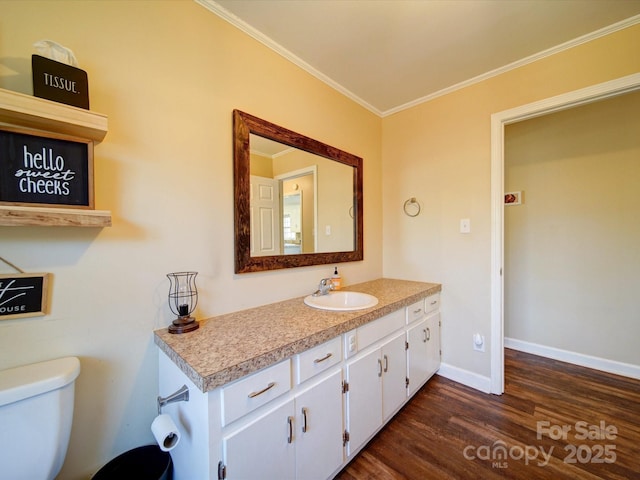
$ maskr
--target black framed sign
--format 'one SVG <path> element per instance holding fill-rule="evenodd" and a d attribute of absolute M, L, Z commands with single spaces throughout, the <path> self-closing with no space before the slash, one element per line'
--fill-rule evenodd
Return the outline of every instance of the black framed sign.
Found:
<path fill-rule="evenodd" d="M 29 132 L 2 127 L 0 131 L 0 204 L 54 207 L 94 208 L 93 183 L 93 144 L 91 140 Z"/>
<path fill-rule="evenodd" d="M 48 291 L 48 282 L 50 273 L 21 273 L 19 274 L 6 275 L 4 274 L 0 275 L 0 320 L 11 318 L 15 318 L 39 316 L 45 315 L 47 311 Z"/>
<path fill-rule="evenodd" d="M 88 77 L 86 72 L 78 68 L 38 55 L 32 55 L 32 69 L 34 96 L 86 109 L 89 109 Z"/>

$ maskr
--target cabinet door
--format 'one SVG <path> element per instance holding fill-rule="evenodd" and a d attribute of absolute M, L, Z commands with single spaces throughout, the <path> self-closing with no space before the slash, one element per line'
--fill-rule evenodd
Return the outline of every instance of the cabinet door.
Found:
<path fill-rule="evenodd" d="M 382 396 L 383 420 L 387 420 L 390 416 L 394 414 L 406 400 L 406 373 L 405 333 L 402 331 L 382 346 L 381 351 L 381 357 L 383 369 L 383 385 Z"/>
<path fill-rule="evenodd" d="M 427 321 L 423 320 L 407 330 L 407 339 L 409 346 L 407 351 L 408 373 L 409 385 L 407 394 L 412 395 L 425 383 L 429 376 L 429 361 L 429 335 L 434 333 L 427 329 Z"/>
<path fill-rule="evenodd" d="M 427 341 L 427 348 L 428 352 L 427 357 L 427 375 L 429 379 L 439 369 L 441 361 L 440 352 L 441 347 L 440 342 L 440 313 L 433 314 L 426 319 Z"/>
<path fill-rule="evenodd" d="M 295 434 L 294 417 L 294 401 L 291 400 L 269 411 L 252 422 L 223 438 L 223 453 L 228 480 L 236 479 L 241 480 L 262 478 L 267 479 L 293 479 L 295 474 L 295 449 L 294 438 Z"/>
<path fill-rule="evenodd" d="M 340 467 L 343 462 L 343 446 L 342 442 L 343 424 L 342 394 L 341 390 L 342 376 L 342 370 L 337 370 L 332 374 L 296 397 L 295 404 L 297 420 L 295 437 L 296 451 L 296 478 L 307 480 L 325 480 Z"/>
<path fill-rule="evenodd" d="M 346 376 L 349 383 L 349 390 L 346 397 L 347 430 L 350 436 L 347 453 L 349 456 L 356 452 L 364 443 L 382 424 L 382 364 L 379 348 L 346 365 Z"/>

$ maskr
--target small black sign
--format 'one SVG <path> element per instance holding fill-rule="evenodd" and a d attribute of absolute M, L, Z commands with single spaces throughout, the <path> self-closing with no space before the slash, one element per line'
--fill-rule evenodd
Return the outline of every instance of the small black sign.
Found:
<path fill-rule="evenodd" d="M 32 70 L 33 78 L 34 96 L 86 109 L 89 109 L 88 77 L 86 72 L 78 68 L 37 55 L 32 55 Z"/>
<path fill-rule="evenodd" d="M 0 130 L 0 203 L 23 204 L 39 204 L 43 206 L 68 206 L 93 208 L 92 145 L 91 141 L 75 141 L 51 137 L 33 135 L 10 130 Z"/>
<path fill-rule="evenodd" d="M 0 275 L 0 319 L 14 317 L 27 317 L 45 315 L 47 307 L 47 298 L 48 278 L 49 274 L 28 274 Z"/>

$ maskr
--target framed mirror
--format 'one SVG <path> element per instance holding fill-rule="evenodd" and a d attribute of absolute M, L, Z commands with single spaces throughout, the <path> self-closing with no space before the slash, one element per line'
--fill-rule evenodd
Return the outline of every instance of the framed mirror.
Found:
<path fill-rule="evenodd" d="M 238 110 L 233 111 L 234 143 L 235 257 L 235 273 L 242 273 L 363 260 L 363 167 L 361 158 L 341 150 Z"/>

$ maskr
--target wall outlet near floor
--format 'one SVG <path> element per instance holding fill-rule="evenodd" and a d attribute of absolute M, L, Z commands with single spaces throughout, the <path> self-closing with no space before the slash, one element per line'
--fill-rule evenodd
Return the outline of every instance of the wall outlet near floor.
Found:
<path fill-rule="evenodd" d="M 474 350 L 478 351 L 485 352 L 485 338 L 482 334 L 477 333 L 473 335 L 473 346 Z"/>

